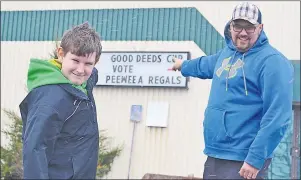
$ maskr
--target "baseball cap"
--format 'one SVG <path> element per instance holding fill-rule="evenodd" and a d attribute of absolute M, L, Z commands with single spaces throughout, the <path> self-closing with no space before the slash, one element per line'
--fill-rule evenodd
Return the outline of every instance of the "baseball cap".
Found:
<path fill-rule="evenodd" d="M 243 2 L 239 4 L 234 8 L 234 10 L 232 16 L 232 20 L 242 19 L 247 21 L 253 24 L 261 24 L 262 19 L 260 10 L 259 9 L 257 6 L 249 2 Z"/>

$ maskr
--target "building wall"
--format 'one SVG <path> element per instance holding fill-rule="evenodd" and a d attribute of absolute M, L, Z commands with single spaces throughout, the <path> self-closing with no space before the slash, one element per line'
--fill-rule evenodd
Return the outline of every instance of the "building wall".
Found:
<path fill-rule="evenodd" d="M 67 1 L 63 1 L 43 2 L 39 1 L 31 2 L 17 2 L 1 1 L 1 10 L 6 11 L 23 10 L 27 11 L 38 10 L 53 10 L 86 9 L 112 9 L 145 8 L 177 8 L 190 7 L 191 9 L 194 7 L 209 21 L 220 34 L 223 34 L 224 26 L 231 17 L 233 8 L 239 2 L 235 1 L 177 1 L 177 3 L 173 3 L 169 1 L 104 1 L 98 2 L 92 1 L 88 2 L 74 1 L 75 2 Z M 270 1 L 250 1 L 257 5 L 261 9 L 264 27 L 271 43 L 285 55 L 290 59 L 300 60 L 300 15 L 299 17 L 300 9 L 300 2 L 286 1 L 268 2 Z"/>
<path fill-rule="evenodd" d="M 8 25 L 1 27 L 1 46 L 1 108 L 7 108 L 18 111 L 18 105 L 26 95 L 26 75 L 29 61 L 31 57 L 47 58 L 54 47 L 55 36 L 44 36 L 51 31 L 36 34 L 32 32 L 39 32 L 37 24 L 26 24 L 18 30 L 18 25 L 23 21 L 13 21 L 25 14 L 35 14 L 34 18 L 42 18 L 38 21 L 31 16 L 26 16 L 32 22 L 40 22 L 45 24 L 44 29 L 56 30 L 60 36 L 65 28 L 69 28 L 74 21 L 56 21 L 59 15 L 64 15 L 67 19 L 66 13 L 72 14 L 73 18 L 77 16 L 81 21 L 92 19 L 92 26 L 96 27 L 103 37 L 103 51 L 189 51 L 192 58 L 213 53 L 223 46 L 222 38 L 224 25 L 230 17 L 233 8 L 237 2 L 167 2 L 77 2 L 70 2 L 1 2 L 2 11 L 7 14 L 1 18 L 1 23 Z M 202 152 L 204 147 L 202 123 L 204 111 L 207 104 L 211 81 L 190 78 L 187 89 L 161 88 L 146 88 L 96 87 L 94 91 L 98 114 L 99 129 L 107 129 L 108 135 L 113 137 L 113 145 L 124 144 L 124 149 L 121 156 L 115 161 L 112 171 L 107 178 L 127 178 L 133 125 L 129 120 L 131 104 L 141 104 L 143 108 L 142 122 L 138 123 L 136 127 L 132 160 L 132 169 L 129 178 L 140 178 L 146 173 L 155 173 L 185 176 L 189 174 L 200 177 L 202 176 L 205 157 Z M 256 2 L 263 14 L 264 28 L 272 44 L 291 60 L 300 60 L 300 7 L 298 2 Z M 165 21 L 166 24 L 160 24 L 160 14 L 150 22 L 143 22 L 149 27 L 154 26 L 154 22 L 158 22 L 157 27 L 165 26 L 179 31 L 172 34 L 162 28 L 162 35 L 153 36 L 156 28 L 146 31 L 141 30 L 141 36 L 136 35 L 127 25 L 125 36 L 122 25 L 119 39 L 117 34 L 113 36 L 114 28 L 118 28 L 118 24 L 113 24 L 116 19 L 113 12 L 122 13 L 127 12 L 127 24 L 134 22 L 136 17 L 150 15 L 149 11 L 158 12 L 158 9 L 148 10 L 141 9 L 134 11 L 138 8 L 166 8 L 161 11 L 176 13 L 174 20 Z M 150 128 L 145 126 L 147 104 L 154 101 L 169 102 L 168 128 Z M 43 16 L 38 17 L 39 10 L 65 10 L 67 9 L 94 9 L 102 13 L 106 12 L 108 16 L 103 15 L 101 21 L 93 21 L 94 16 L 89 16 L 89 10 L 85 16 L 84 11 L 51 11 L 53 19 L 53 27 L 42 21 Z M 9 122 L 1 112 L 1 128 L 5 128 Z M 194 32 L 194 35 L 186 35 L 187 25 L 180 22 L 190 20 L 189 33 Z M 1 144 L 7 143 L 6 137 L 1 136 Z M 8 12 L 17 10 L 22 12 L 12 14 Z M 198 22 L 198 20 L 202 22 L 192 27 L 193 22 Z M 169 21 L 173 21 L 175 26 L 171 27 Z M 31 26 L 36 26 L 31 32 Z M 186 15 L 183 19 L 182 12 Z M 198 25 L 200 30 L 196 32 Z M 11 28 L 11 32 L 6 28 Z"/>

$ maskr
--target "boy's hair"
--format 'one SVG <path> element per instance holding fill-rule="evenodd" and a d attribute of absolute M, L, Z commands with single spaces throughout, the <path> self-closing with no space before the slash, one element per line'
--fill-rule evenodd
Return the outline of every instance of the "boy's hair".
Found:
<path fill-rule="evenodd" d="M 99 34 L 93 28 L 89 27 L 88 21 L 84 23 L 76 26 L 66 31 L 65 32 L 62 38 L 60 45 L 62 48 L 65 54 L 63 55 L 65 55 L 69 52 L 78 56 L 85 56 L 92 53 L 96 53 L 95 63 L 97 63 L 99 60 L 101 53 L 102 49 L 101 40 Z"/>

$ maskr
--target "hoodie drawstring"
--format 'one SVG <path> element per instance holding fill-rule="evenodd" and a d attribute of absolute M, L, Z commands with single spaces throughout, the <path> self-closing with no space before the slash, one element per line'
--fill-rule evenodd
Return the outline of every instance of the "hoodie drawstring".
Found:
<path fill-rule="evenodd" d="M 242 62 L 243 62 L 242 66 L 242 70 L 244 82 L 245 95 L 247 96 L 248 94 L 246 80 L 246 78 L 244 70 L 244 60 L 245 52 L 242 57 Z M 237 51 L 235 51 L 233 58 L 231 58 L 230 62 L 230 66 L 229 70 L 227 74 L 226 81 L 226 92 L 228 89 L 228 80 L 229 76 L 232 66 L 232 61 L 235 57 Z"/>
<path fill-rule="evenodd" d="M 244 60 L 245 52 L 242 57 L 242 63 L 243 61 L 242 69 L 244 81 L 244 85 L 246 97 L 248 94 L 246 82 L 246 79 L 244 69 Z"/>

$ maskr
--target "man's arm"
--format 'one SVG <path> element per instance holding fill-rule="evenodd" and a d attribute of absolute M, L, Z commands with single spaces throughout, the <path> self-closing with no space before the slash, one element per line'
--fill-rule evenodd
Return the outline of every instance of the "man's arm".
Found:
<path fill-rule="evenodd" d="M 197 77 L 203 79 L 212 79 L 213 77 L 215 66 L 219 56 L 220 56 L 221 52 L 220 50 L 219 52 L 213 55 L 208 56 L 204 56 L 191 60 L 184 60 L 181 66 L 181 72 L 184 77 L 190 76 L 193 77 Z"/>
<path fill-rule="evenodd" d="M 293 86 L 293 68 L 289 61 L 283 57 L 279 55 L 274 55 L 269 57 L 260 72 L 260 83 L 262 95 L 263 105 L 263 116 L 260 125 L 260 129 L 249 150 L 249 152 L 245 160 L 249 164 L 258 169 L 261 169 L 267 157 L 271 155 L 280 142 L 283 137 L 290 122 L 292 115 L 292 108 Z"/>

